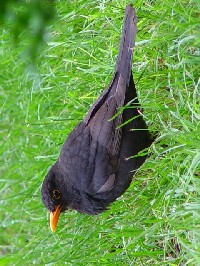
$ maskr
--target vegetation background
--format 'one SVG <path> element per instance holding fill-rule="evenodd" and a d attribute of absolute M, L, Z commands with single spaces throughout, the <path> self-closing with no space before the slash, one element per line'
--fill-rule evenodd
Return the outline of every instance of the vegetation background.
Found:
<path fill-rule="evenodd" d="M 42 204 L 40 192 L 42 181 L 49 168 L 58 157 L 60 148 L 66 137 L 77 123 L 83 118 L 90 106 L 104 88 L 108 85 L 113 73 L 122 28 L 124 11 L 127 1 L 120 0 L 106 1 L 76 0 L 70 1 L 55 1 L 54 6 L 47 1 L 24 1 L 2 1 L 1 13 L 0 48 L 0 105 L 1 117 L 0 140 L 1 144 L 0 185 L 1 210 L 0 215 L 0 265 L 163 265 L 200 265 L 200 132 L 199 91 L 200 35 L 199 26 L 200 8 L 198 0 L 146 0 L 130 1 L 136 9 L 138 17 L 138 31 L 133 62 L 133 73 L 145 118 L 152 132 L 159 132 L 158 138 L 150 149 L 151 155 L 134 177 L 132 184 L 126 193 L 110 206 L 109 210 L 100 215 L 92 217 L 71 211 L 61 215 L 57 231 L 53 234 L 49 228 L 49 214 Z"/>

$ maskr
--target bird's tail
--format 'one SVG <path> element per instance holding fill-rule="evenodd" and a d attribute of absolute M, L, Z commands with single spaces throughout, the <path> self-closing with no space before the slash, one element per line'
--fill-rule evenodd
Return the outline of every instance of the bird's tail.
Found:
<path fill-rule="evenodd" d="M 135 44 L 136 27 L 137 19 L 136 14 L 134 9 L 131 5 L 127 5 L 125 11 L 124 23 L 121 40 L 120 47 L 116 64 L 114 76 L 107 89 L 103 91 L 103 92 L 93 105 L 89 111 L 85 119 L 84 120 L 87 125 L 99 110 L 105 103 L 109 98 L 109 97 L 114 95 L 117 100 L 118 107 L 124 106 L 125 95 L 127 96 L 125 101 L 129 101 L 136 97 L 136 92 L 133 81 L 133 77 L 131 80 L 131 86 L 129 90 L 129 86 L 131 74 L 132 57 L 134 44 Z M 115 93 L 118 88 L 118 94 Z M 119 79 L 121 83 L 119 87 Z"/>
<path fill-rule="evenodd" d="M 120 47 L 116 64 L 115 71 L 121 75 L 126 81 L 127 86 L 128 86 L 130 78 L 131 72 L 132 60 L 133 50 L 135 43 L 135 38 L 137 30 L 137 17 L 135 11 L 135 10 L 131 5 L 127 5 L 125 11 L 124 22 L 123 29 L 121 37 Z"/>

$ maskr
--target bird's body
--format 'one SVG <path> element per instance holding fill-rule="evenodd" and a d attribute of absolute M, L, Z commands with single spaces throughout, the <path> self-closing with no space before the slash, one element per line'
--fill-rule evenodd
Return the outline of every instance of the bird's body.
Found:
<path fill-rule="evenodd" d="M 134 43 L 136 32 L 136 15 L 134 10 L 129 4 L 125 11 L 125 17 L 124 26 L 121 39 L 121 43 L 115 70 L 114 76 L 109 86 L 95 102 L 82 122 L 76 126 L 66 140 L 62 148 L 57 162 L 52 166 L 43 183 L 42 190 L 42 198 L 46 207 L 53 213 L 58 205 L 62 213 L 68 208 L 74 209 L 82 213 L 97 214 L 106 209 L 109 204 L 114 201 L 128 188 L 135 171 L 142 165 L 147 156 L 141 156 L 132 158 L 128 158 L 135 155 L 142 150 L 150 146 L 151 140 L 147 127 L 142 117 L 138 112 L 139 104 L 133 79 L 131 68 Z M 52 195 L 59 192 L 56 198 Z M 130 123 L 125 122 L 130 120 Z"/>

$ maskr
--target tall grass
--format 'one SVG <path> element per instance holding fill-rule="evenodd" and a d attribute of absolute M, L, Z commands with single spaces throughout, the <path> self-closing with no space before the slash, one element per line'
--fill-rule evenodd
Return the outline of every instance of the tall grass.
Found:
<path fill-rule="evenodd" d="M 57 1 L 56 6 L 58 15 L 49 27 L 48 44 L 42 49 L 37 61 L 38 72 L 32 69 L 27 63 L 25 51 L 27 37 L 22 33 L 20 46 L 14 47 L 8 29 L 2 27 L 0 47 L 1 60 L 0 64 L 1 138 L 1 183 L 0 187 L 1 221 L 1 254 L 0 265 L 172 265 L 200 265 L 200 174 L 199 83 L 200 43 L 199 22 L 199 2 L 194 0 L 138 1 L 132 2 L 136 9 L 138 17 L 138 31 L 133 66 L 134 79 L 137 85 L 138 95 L 143 108 L 145 118 L 152 132 L 158 132 L 158 137 L 151 149 L 151 155 L 135 176 L 129 190 L 113 204 L 109 210 L 100 215 L 92 217 L 69 211 L 60 217 L 59 225 L 55 234 L 50 232 L 48 224 L 48 214 L 41 201 L 40 190 L 42 181 L 48 169 L 57 159 L 61 145 L 74 126 L 83 118 L 90 106 L 104 88 L 108 85 L 113 73 L 119 42 L 125 5 L 127 1 Z"/>

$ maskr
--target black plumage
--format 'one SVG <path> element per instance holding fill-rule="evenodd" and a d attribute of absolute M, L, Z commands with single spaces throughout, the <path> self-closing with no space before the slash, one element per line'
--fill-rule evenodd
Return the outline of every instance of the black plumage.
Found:
<path fill-rule="evenodd" d="M 138 111 L 139 104 L 131 70 L 133 49 L 135 40 L 137 19 L 134 8 L 131 5 L 127 5 L 125 12 L 124 24 L 119 52 L 113 78 L 108 88 L 104 91 L 93 105 L 82 122 L 77 125 L 66 140 L 61 150 L 60 155 L 57 161 L 52 167 L 45 178 L 42 187 L 42 200 L 51 213 L 63 212 L 68 208 L 74 209 L 82 213 L 97 214 L 106 209 L 110 203 L 116 200 L 129 186 L 136 170 L 144 163 L 146 156 L 130 157 L 136 155 L 142 150 L 150 146 L 151 142 L 151 138 L 145 122 Z M 120 125 L 124 123 L 130 119 L 130 122 L 120 127 Z M 53 223 L 57 223 L 59 215 L 58 216 Z M 127 105 L 122 111 L 122 107 Z M 52 226 L 53 231 L 56 226 Z"/>

